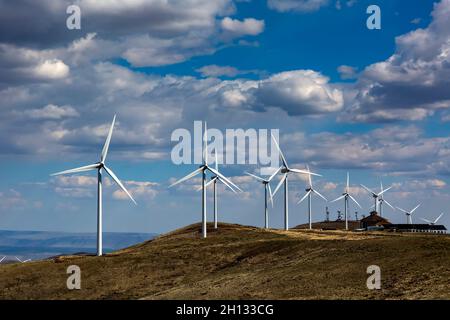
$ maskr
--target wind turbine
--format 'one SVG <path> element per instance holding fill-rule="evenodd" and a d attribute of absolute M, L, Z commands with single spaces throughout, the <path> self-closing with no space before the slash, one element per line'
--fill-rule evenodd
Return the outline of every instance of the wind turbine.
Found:
<path fill-rule="evenodd" d="M 94 170 L 97 170 L 98 183 L 97 214 L 97 256 L 102 256 L 102 174 L 103 168 L 108 174 L 128 196 L 132 201 L 136 204 L 135 200 L 127 190 L 122 183 L 111 169 L 107 167 L 105 163 L 107 156 L 110 143 L 116 118 L 115 114 L 108 134 L 108 135 L 101 153 L 100 162 L 85 166 L 56 173 L 50 176 L 54 176 L 73 173 L 77 173 Z"/>
<path fill-rule="evenodd" d="M 218 223 L 217 202 L 217 182 L 221 182 L 235 193 L 237 192 L 225 181 L 217 175 L 214 175 L 209 182 L 204 185 L 206 189 L 209 185 L 213 184 L 213 193 L 214 213 L 214 228 L 217 229 L 218 227 Z M 219 172 L 218 165 L 218 161 L 217 154 L 215 151 L 215 169 L 218 173 Z M 198 191 L 203 190 L 201 186 L 198 190 Z M 243 191 L 236 186 L 237 189 L 242 192 Z"/>
<path fill-rule="evenodd" d="M 273 208 L 273 197 L 272 190 L 270 184 L 271 181 L 281 169 L 283 167 L 279 167 L 269 178 L 265 179 L 250 173 L 246 172 L 244 172 L 248 175 L 253 177 L 259 181 L 264 185 L 265 193 L 265 229 L 269 229 L 268 206 L 268 192 L 269 194 L 270 200 Z"/>
<path fill-rule="evenodd" d="M 0 261 L 0 263 L 2 263 L 6 257 L 5 255 Z"/>
<path fill-rule="evenodd" d="M 378 198 L 379 204 L 379 213 L 381 217 L 382 215 L 382 205 L 385 203 L 392 209 L 395 211 L 396 210 L 388 201 L 384 199 L 384 195 L 382 195 Z M 384 191 L 383 190 L 383 184 L 381 180 L 380 181 L 380 192 Z"/>
<path fill-rule="evenodd" d="M 288 210 L 288 177 L 290 173 L 294 173 L 309 174 L 317 176 L 321 176 L 321 175 L 302 170 L 291 168 L 289 166 L 280 148 L 278 143 L 272 133 L 272 138 L 279 153 L 280 158 L 282 161 L 282 165 L 281 172 L 283 175 L 273 194 L 274 196 L 284 182 L 284 208 L 285 216 L 284 218 L 285 230 L 289 230 L 289 224 L 288 217 L 289 219 Z"/>
<path fill-rule="evenodd" d="M 441 213 L 434 221 L 431 221 L 424 218 L 419 218 L 422 220 L 430 224 L 431 225 L 436 225 L 436 224 L 444 214 L 445 213 Z"/>
<path fill-rule="evenodd" d="M 194 177 L 200 173 L 202 174 L 202 234 L 203 238 L 207 238 L 207 228 L 206 221 L 207 223 L 206 210 L 206 182 L 205 184 L 206 176 L 206 171 L 209 171 L 221 179 L 221 181 L 230 188 L 234 187 L 239 190 L 241 190 L 236 185 L 223 175 L 215 169 L 211 168 L 208 164 L 208 153 L 207 144 L 208 140 L 207 133 L 207 125 L 205 121 L 205 131 L 203 135 L 202 150 L 202 156 L 203 164 L 197 169 L 174 183 L 169 186 L 170 188 L 180 183 L 190 179 Z"/>
<path fill-rule="evenodd" d="M 311 214 L 312 206 L 312 195 L 315 194 L 317 195 L 326 201 L 328 201 L 325 197 L 313 188 L 311 174 L 308 174 L 309 185 L 306 189 L 306 193 L 304 196 L 298 203 L 299 204 L 305 200 L 307 197 L 308 199 L 308 204 L 309 224 L 309 228 L 311 231 L 312 227 L 312 212 Z M 307 169 L 309 173 L 310 171 L 309 166 L 307 166 Z"/>
<path fill-rule="evenodd" d="M 20 262 L 23 263 L 25 263 L 31 261 L 31 259 L 27 259 L 22 261 L 21 259 L 16 256 L 15 255 L 15 259 Z"/>
<path fill-rule="evenodd" d="M 357 202 L 355 198 L 349 193 L 350 191 L 350 183 L 349 172 L 347 172 L 347 176 L 346 187 L 343 194 L 339 197 L 331 202 L 334 202 L 344 199 L 345 222 L 345 227 L 347 231 L 348 229 L 348 215 L 349 199 L 350 199 L 354 202 L 362 209 L 361 205 Z"/>
<path fill-rule="evenodd" d="M 373 191 L 367 187 L 361 184 L 362 187 L 367 191 L 372 194 L 372 196 L 374 199 L 374 209 L 377 213 L 378 211 L 378 203 L 379 199 L 382 195 L 393 187 L 393 186 L 390 187 L 386 189 L 382 190 L 378 193 L 377 193 Z M 386 202 L 385 199 L 384 202 Z"/>
<path fill-rule="evenodd" d="M 420 207 L 421 204 L 418 205 L 413 209 L 411 211 L 407 211 L 401 208 L 397 207 L 398 211 L 399 210 L 406 214 L 407 220 L 407 224 L 412 224 L 412 215 L 416 209 Z"/>

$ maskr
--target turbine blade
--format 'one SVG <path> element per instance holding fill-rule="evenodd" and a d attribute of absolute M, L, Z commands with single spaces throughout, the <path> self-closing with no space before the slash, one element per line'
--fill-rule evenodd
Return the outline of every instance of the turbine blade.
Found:
<path fill-rule="evenodd" d="M 349 195 L 350 199 L 355 202 L 358 206 L 358 207 L 362 209 L 362 207 L 353 196 Z"/>
<path fill-rule="evenodd" d="M 270 200 L 272 205 L 272 209 L 274 205 L 273 200 L 273 195 L 272 190 L 270 184 L 271 183 L 267 183 L 267 185 L 269 192 Z"/>
<path fill-rule="evenodd" d="M 378 195 L 376 193 L 364 185 L 362 184 L 360 185 L 367 191 L 373 195 Z"/>
<path fill-rule="evenodd" d="M 310 195 L 311 191 L 308 191 L 301 199 L 297 204 L 300 204 L 302 202 Z"/>
<path fill-rule="evenodd" d="M 411 214 L 422 205 L 420 204 L 418 205 L 413 209 L 409 212 Z"/>
<path fill-rule="evenodd" d="M 1 260 L 0 258 L 0 262 L 1 264 L 2 260 L 3 262 L 6 257 L 5 255 Z"/>
<path fill-rule="evenodd" d="M 104 162 L 106 159 L 110 143 L 113 131 L 114 125 L 115 125 L 116 115 L 114 115 L 112 123 L 106 140 L 104 146 L 102 150 L 101 157 L 101 162 Z"/>
<path fill-rule="evenodd" d="M 262 182 L 266 181 L 262 178 L 248 172 L 243 172 L 246 174 L 253 177 L 254 178 Z"/>
<path fill-rule="evenodd" d="M 222 182 L 225 186 L 227 186 L 233 193 L 237 193 L 236 192 L 233 187 L 224 180 L 219 177 L 218 179 L 217 177 L 218 181 Z M 239 189 L 242 193 L 243 191 Z"/>
<path fill-rule="evenodd" d="M 396 208 L 404 213 L 409 214 L 409 212 L 399 207 L 396 207 Z"/>
<path fill-rule="evenodd" d="M 205 188 L 208 188 L 216 179 L 217 181 L 217 177 L 214 177 L 214 178 L 206 183 L 205 184 Z M 202 190 L 202 186 L 199 186 L 196 191 L 200 191 Z"/>
<path fill-rule="evenodd" d="M 59 172 L 51 174 L 51 176 L 64 175 L 62 174 L 78 173 L 88 171 L 96 169 L 100 167 L 100 164 L 98 163 L 94 164 L 93 164 L 85 166 L 72 169 Z"/>
<path fill-rule="evenodd" d="M 307 171 L 298 169 L 293 169 L 289 168 L 289 172 L 290 171 L 297 173 L 310 175 L 315 176 L 322 177 L 322 175 L 310 172 L 311 171 Z"/>
<path fill-rule="evenodd" d="M 210 166 L 206 166 L 206 168 L 212 172 L 221 179 L 224 183 L 226 182 L 241 192 L 243 192 L 240 188 L 218 171 L 209 167 Z"/>
<path fill-rule="evenodd" d="M 422 220 L 430 224 L 434 223 L 433 222 L 424 218 L 419 218 Z"/>
<path fill-rule="evenodd" d="M 440 216 L 435 219 L 434 223 L 436 224 L 444 214 L 445 213 L 441 213 Z"/>
<path fill-rule="evenodd" d="M 204 168 L 203 166 L 199 168 L 182 178 L 177 181 L 169 186 L 169 188 L 173 187 L 174 186 L 191 178 L 195 176 L 201 172 Z"/>
<path fill-rule="evenodd" d="M 346 197 L 344 196 L 346 195 L 343 195 L 339 197 L 338 198 L 331 201 L 330 203 L 333 203 L 338 201 Z"/>
<path fill-rule="evenodd" d="M 15 259 L 20 262 L 22 263 L 23 261 L 16 256 L 15 255 Z"/>
<path fill-rule="evenodd" d="M 217 180 L 217 177 L 215 177 L 209 181 L 205 184 L 205 188 L 206 188 L 210 185 L 215 181 Z M 197 191 L 201 191 L 202 190 L 202 186 L 200 186 L 197 190 Z"/>
<path fill-rule="evenodd" d="M 328 200 L 319 192 L 313 189 L 312 191 L 317 195 L 327 202 Z"/>
<path fill-rule="evenodd" d="M 287 173 L 285 173 L 280 180 L 274 192 L 273 193 L 274 196 L 278 191 L 281 186 L 286 179 L 287 177 Z"/>
<path fill-rule="evenodd" d="M 387 200 L 383 199 L 384 204 L 385 203 L 391 208 L 395 211 L 396 210 Z"/>
<path fill-rule="evenodd" d="M 287 168 L 288 166 L 287 162 L 282 152 L 278 143 L 273 135 L 274 134 L 271 134 L 272 138 L 275 143 L 277 149 L 279 153 L 279 155 L 282 161 L 284 166 Z"/>
<path fill-rule="evenodd" d="M 119 179 L 111 169 L 105 166 L 104 167 L 105 170 L 111 177 L 119 186 L 128 196 L 137 206 L 137 204 L 136 202 L 128 191 Z"/>
<path fill-rule="evenodd" d="M 393 186 L 390 187 L 380 192 L 379 195 L 380 196 L 386 192 L 393 188 Z"/>
<path fill-rule="evenodd" d="M 347 194 L 349 191 L 349 172 L 347 172 L 347 177 L 346 190 Z"/>
<path fill-rule="evenodd" d="M 309 172 L 308 176 L 308 180 L 310 188 L 312 188 L 312 180 L 309 165 L 307 165 L 307 171 Z"/>
<path fill-rule="evenodd" d="M 283 167 L 279 167 L 268 179 L 269 182 L 278 174 Z"/>

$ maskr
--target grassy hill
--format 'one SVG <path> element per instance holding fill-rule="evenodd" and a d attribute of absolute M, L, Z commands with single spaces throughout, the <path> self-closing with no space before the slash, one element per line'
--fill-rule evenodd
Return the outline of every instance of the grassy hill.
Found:
<path fill-rule="evenodd" d="M 345 230 L 345 221 L 339 221 L 335 220 L 337 221 L 328 221 L 316 222 L 312 223 L 312 228 L 314 229 L 335 230 Z M 357 229 L 361 227 L 360 222 L 361 221 L 357 221 L 349 220 L 348 223 L 349 230 L 353 230 Z M 309 229 L 309 223 L 304 223 L 293 228 L 295 229 Z"/>
<path fill-rule="evenodd" d="M 450 299 L 450 236 L 433 235 L 372 233 L 353 233 L 341 231 L 318 231 L 296 230 L 289 231 L 265 230 L 237 225 L 220 224 L 217 232 L 211 231 L 206 239 L 200 239 L 200 224 L 195 224 L 158 237 L 153 240 L 101 257 L 87 256 L 72 256 L 21 264 L 0 265 L 0 299 L 218 299 L 439 299 Z M 382 291 L 369 291 L 366 286 L 366 268 L 373 264 L 380 266 L 382 273 Z M 66 268 L 73 263 L 81 267 L 82 290 L 69 291 L 66 287 Z"/>

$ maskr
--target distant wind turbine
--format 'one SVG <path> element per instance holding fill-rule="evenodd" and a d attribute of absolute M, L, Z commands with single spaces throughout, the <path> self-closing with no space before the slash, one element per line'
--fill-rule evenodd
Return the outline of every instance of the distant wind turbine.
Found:
<path fill-rule="evenodd" d="M 27 259 L 22 261 L 21 259 L 16 256 L 15 255 L 15 259 L 20 262 L 23 263 L 25 263 L 31 261 L 31 259 Z"/>
<path fill-rule="evenodd" d="M 3 262 L 6 257 L 5 255 L 0 261 L 0 263 Z"/>
<path fill-rule="evenodd" d="M 289 222 L 288 220 L 289 216 L 288 211 L 289 213 L 288 206 L 288 177 L 290 173 L 310 174 L 316 176 L 321 176 L 321 175 L 302 170 L 291 168 L 289 166 L 280 148 L 278 143 L 272 133 L 272 138 L 279 153 L 280 158 L 282 162 L 282 167 L 281 172 L 283 175 L 280 181 L 273 194 L 274 196 L 284 182 L 284 214 L 285 212 L 284 220 L 285 230 L 289 230 Z"/>
<path fill-rule="evenodd" d="M 105 165 L 105 163 L 111 139 L 116 118 L 116 116 L 114 116 L 111 126 L 100 157 L 100 162 L 85 166 L 56 173 L 51 175 L 54 176 L 66 174 L 77 173 L 94 170 L 97 170 L 98 174 L 98 187 L 97 210 L 97 255 L 102 257 L 102 174 L 103 168 L 109 175 L 128 196 L 132 201 L 136 204 L 135 200 L 133 198 L 112 170 Z"/>
<path fill-rule="evenodd" d="M 209 185 L 213 184 L 213 193 L 214 215 L 214 228 L 217 229 L 218 227 L 218 221 L 217 190 L 217 182 L 221 182 L 226 186 L 232 191 L 235 193 L 237 192 L 224 180 L 217 175 L 214 175 L 209 182 L 204 185 L 206 189 Z M 218 173 L 219 172 L 218 165 L 218 159 L 216 151 L 215 153 L 215 169 Z M 198 190 L 198 191 L 203 190 L 201 186 Z M 242 192 L 242 190 L 238 188 L 237 189 Z"/>
<path fill-rule="evenodd" d="M 312 227 L 312 195 L 315 194 L 322 198 L 323 200 L 328 201 L 325 197 L 313 188 L 311 174 L 308 174 L 308 178 L 309 184 L 307 188 L 306 187 L 306 192 L 305 196 L 297 203 L 299 204 L 305 200 L 307 197 L 308 199 L 308 206 L 309 224 L 309 228 L 311 231 Z M 309 166 L 307 166 L 307 171 L 310 172 Z"/>
<path fill-rule="evenodd" d="M 206 176 L 206 171 L 209 171 L 221 179 L 221 181 L 228 184 L 232 186 L 238 190 L 241 190 L 236 185 L 223 175 L 215 169 L 208 165 L 208 151 L 207 145 L 208 141 L 207 132 L 207 125 L 205 121 L 205 131 L 203 135 L 202 150 L 203 160 L 203 164 L 197 169 L 169 186 L 170 188 L 180 183 L 190 179 L 194 177 L 200 173 L 202 174 L 202 234 L 203 238 L 207 238 L 207 231 L 206 200 L 206 182 L 205 184 Z"/>
<path fill-rule="evenodd" d="M 416 210 L 417 209 L 419 208 L 421 204 L 418 205 L 413 209 L 409 211 L 407 211 L 399 207 L 396 208 L 401 211 L 406 214 L 407 220 L 407 224 L 412 224 L 412 215 Z"/>
<path fill-rule="evenodd" d="M 444 214 L 445 213 L 441 213 L 434 221 L 431 221 L 424 218 L 419 218 L 422 220 L 430 224 L 431 225 L 436 225 L 437 223 Z"/>
<path fill-rule="evenodd" d="M 357 202 L 355 198 L 350 194 L 350 181 L 349 172 L 347 172 L 347 176 L 346 187 L 343 194 L 339 197 L 331 202 L 335 202 L 344 199 L 345 222 L 345 227 L 347 231 L 348 229 L 348 215 L 349 199 L 350 199 L 354 202 L 362 209 L 361 205 Z"/>
<path fill-rule="evenodd" d="M 386 203 L 389 207 L 395 211 L 396 210 L 394 206 L 393 206 L 384 198 L 384 194 L 378 198 L 379 204 L 379 213 L 381 217 L 382 215 L 382 208 L 384 203 Z M 380 181 L 380 192 L 382 192 L 384 188 L 383 189 L 383 184 L 381 180 Z"/>
<path fill-rule="evenodd" d="M 379 213 L 378 210 L 378 203 L 379 199 L 382 195 L 393 187 L 393 186 L 390 187 L 386 189 L 382 190 L 378 193 L 375 192 L 370 189 L 364 185 L 361 184 L 362 187 L 371 194 L 374 200 L 374 206 L 373 206 L 375 211 Z M 386 202 L 385 200 L 384 202 Z"/>
<path fill-rule="evenodd" d="M 264 199 L 265 205 L 265 211 L 264 209 L 265 215 L 265 229 L 269 228 L 268 207 L 268 195 L 273 208 L 273 197 L 272 190 L 270 184 L 271 181 L 277 174 L 281 169 L 281 167 L 279 167 L 269 178 L 265 179 L 263 178 L 247 172 L 244 172 L 248 175 L 253 177 L 259 181 L 264 185 L 265 193 L 265 201 Z"/>

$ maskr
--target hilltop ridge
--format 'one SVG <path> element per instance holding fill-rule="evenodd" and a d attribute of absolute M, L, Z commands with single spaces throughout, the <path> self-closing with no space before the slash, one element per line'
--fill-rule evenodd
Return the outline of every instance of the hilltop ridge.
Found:
<path fill-rule="evenodd" d="M 378 233 L 355 233 L 342 231 L 298 230 L 286 231 L 220 223 L 217 231 L 208 223 L 208 239 L 200 239 L 200 224 L 195 224 L 161 235 L 154 239 L 101 257 L 91 256 L 67 256 L 29 263 L 0 266 L 0 299 L 7 299 L 330 299 L 450 299 L 450 237 L 441 235 L 396 234 Z M 367 267 L 374 264 L 379 265 L 382 272 L 382 290 L 371 291 L 366 288 Z M 82 289 L 70 291 L 66 287 L 67 267 L 74 264 L 81 268 Z"/>

